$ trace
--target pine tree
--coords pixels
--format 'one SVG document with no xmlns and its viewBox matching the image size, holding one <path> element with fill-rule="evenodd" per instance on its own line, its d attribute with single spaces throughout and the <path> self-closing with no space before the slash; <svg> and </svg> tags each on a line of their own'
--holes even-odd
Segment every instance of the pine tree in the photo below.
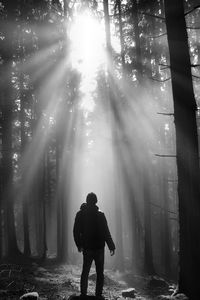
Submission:
<svg viewBox="0 0 200 300">
<path fill-rule="evenodd" d="M 196 103 L 194 95 L 191 71 L 190 57 L 189 53 L 188 42 L 184 12 L 184 4 L 182 0 L 175 1 L 165 1 L 165 13 L 170 59 L 171 76 L 174 105 L 174 116 L 176 135 L 177 166 L 178 180 L 179 216 L 180 228 L 179 273 L 179 291 L 184 293 L 190 298 L 195 300 L 199 298 L 200 290 L 200 286 L 198 281 L 200 265 L 200 241 L 198 229 L 199 228 L 200 212 L 199 168 L 198 145 L 198 138 L 196 120 Z"/>
</svg>

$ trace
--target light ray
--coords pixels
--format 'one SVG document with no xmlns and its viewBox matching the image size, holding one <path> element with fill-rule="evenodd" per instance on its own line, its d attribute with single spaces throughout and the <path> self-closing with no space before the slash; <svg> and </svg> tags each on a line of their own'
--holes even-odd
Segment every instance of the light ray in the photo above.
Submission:
<svg viewBox="0 0 200 300">
<path fill-rule="evenodd" d="M 78 69 L 81 73 L 85 74 L 89 74 L 94 73 L 99 65 L 103 63 L 104 59 L 104 51 L 103 47 L 104 39 L 104 34 L 102 26 L 95 17 L 92 16 L 89 12 L 85 12 L 80 15 L 76 16 L 75 20 L 71 27 L 70 32 L 70 36 L 72 44 L 71 47 L 71 55 L 72 65 Z"/>
</svg>

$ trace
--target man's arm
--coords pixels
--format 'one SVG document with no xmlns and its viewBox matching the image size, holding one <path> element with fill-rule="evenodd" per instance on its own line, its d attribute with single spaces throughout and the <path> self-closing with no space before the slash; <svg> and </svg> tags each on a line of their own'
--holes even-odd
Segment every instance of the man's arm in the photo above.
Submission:
<svg viewBox="0 0 200 300">
<path fill-rule="evenodd" d="M 114 255 L 115 251 L 115 245 L 112 238 L 108 225 L 105 215 L 103 214 L 104 229 L 105 237 L 105 241 L 108 246 L 108 247 L 110 251 L 111 255 Z"/>
<path fill-rule="evenodd" d="M 81 235 L 82 237 L 81 228 L 81 216 L 79 211 L 76 215 L 74 224 L 73 231 L 74 240 L 79 252 L 81 252 L 82 246 L 82 242 Z"/>
</svg>

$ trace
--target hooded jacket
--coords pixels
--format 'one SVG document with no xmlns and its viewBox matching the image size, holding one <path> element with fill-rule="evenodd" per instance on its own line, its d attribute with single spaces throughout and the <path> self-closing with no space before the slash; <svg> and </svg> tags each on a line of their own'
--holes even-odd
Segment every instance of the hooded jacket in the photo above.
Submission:
<svg viewBox="0 0 200 300">
<path fill-rule="evenodd" d="M 103 212 L 99 211 L 99 207 L 95 205 L 83 204 L 82 203 L 80 211 L 76 214 L 73 231 L 74 238 L 76 245 L 78 249 L 82 248 L 85 250 L 96 250 L 104 248 L 105 244 L 106 243 L 110 251 L 115 250 L 115 245 L 112 239 L 108 226 L 106 218 Z"/>
</svg>

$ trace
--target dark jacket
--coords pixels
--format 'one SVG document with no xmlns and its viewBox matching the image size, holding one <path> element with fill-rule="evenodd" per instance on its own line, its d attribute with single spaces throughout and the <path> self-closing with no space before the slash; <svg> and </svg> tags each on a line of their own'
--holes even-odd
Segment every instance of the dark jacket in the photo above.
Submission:
<svg viewBox="0 0 200 300">
<path fill-rule="evenodd" d="M 106 242 L 110 250 L 115 250 L 115 245 L 112 239 L 108 226 L 106 218 L 103 212 L 99 211 L 98 207 L 95 205 L 91 205 L 85 204 L 81 206 L 80 211 L 76 214 L 74 226 L 73 230 L 74 238 L 76 245 L 78 249 L 83 248 L 83 249 L 94 250 L 104 248 Z"/>
</svg>

